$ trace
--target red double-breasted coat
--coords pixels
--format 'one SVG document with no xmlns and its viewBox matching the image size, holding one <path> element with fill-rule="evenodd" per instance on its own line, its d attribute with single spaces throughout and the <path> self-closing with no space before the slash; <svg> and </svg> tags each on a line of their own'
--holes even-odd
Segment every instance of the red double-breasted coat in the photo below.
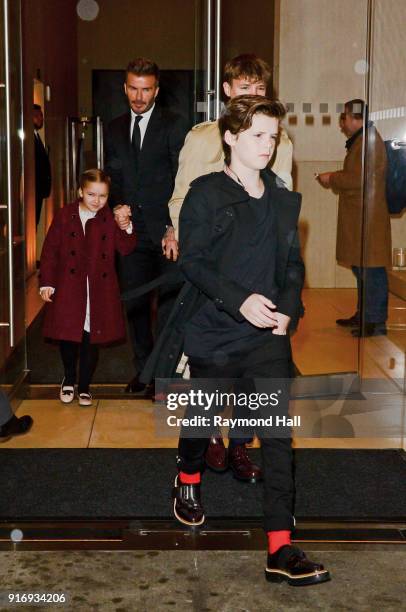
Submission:
<svg viewBox="0 0 406 612">
<path fill-rule="evenodd" d="M 87 221 L 84 233 L 79 214 L 79 202 L 66 205 L 57 213 L 47 234 L 42 251 L 40 265 L 40 286 L 48 286 L 56 288 L 51 303 L 46 303 L 43 336 L 54 339 L 81 342 L 86 314 L 87 290 L 86 277 L 89 281 L 90 323 L 90 342 L 100 344 L 111 343 L 125 338 L 125 328 L 117 276 L 115 268 L 115 249 L 122 255 L 128 255 L 134 250 L 136 242 L 135 231 L 131 234 L 119 229 L 109 208 L 105 206 L 92 218 Z"/>
</svg>

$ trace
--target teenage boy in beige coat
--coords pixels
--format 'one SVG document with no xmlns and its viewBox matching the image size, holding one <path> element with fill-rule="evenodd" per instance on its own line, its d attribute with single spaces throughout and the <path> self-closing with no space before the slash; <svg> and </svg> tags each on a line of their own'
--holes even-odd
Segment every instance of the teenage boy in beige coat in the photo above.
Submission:
<svg viewBox="0 0 406 612">
<path fill-rule="evenodd" d="M 169 202 L 169 209 L 176 237 L 178 239 L 178 220 L 183 201 L 189 189 L 190 183 L 199 176 L 222 170 L 224 165 L 224 157 L 218 125 L 218 121 L 211 121 L 198 124 L 189 131 L 180 154 L 178 171 L 176 176 L 174 192 Z M 223 88 L 226 97 L 231 99 L 239 95 L 266 95 L 271 76 L 271 69 L 267 63 L 253 54 L 244 54 L 234 58 L 225 65 L 223 80 Z M 269 168 L 283 180 L 288 189 L 292 190 L 292 160 L 293 146 L 285 129 L 281 128 L 276 152 Z"/>
</svg>

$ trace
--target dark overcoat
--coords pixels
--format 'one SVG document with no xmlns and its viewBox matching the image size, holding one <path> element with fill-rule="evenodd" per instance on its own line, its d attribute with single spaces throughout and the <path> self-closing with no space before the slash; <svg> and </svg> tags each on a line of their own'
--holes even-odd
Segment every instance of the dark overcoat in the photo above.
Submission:
<svg viewBox="0 0 406 612">
<path fill-rule="evenodd" d="M 147 383 L 153 378 L 169 378 L 173 376 L 182 352 L 186 324 L 199 308 L 208 300 L 212 300 L 218 309 L 225 311 L 239 322 L 245 318 L 238 310 L 247 297 L 252 294 L 252 290 L 231 279 L 236 254 L 252 236 L 247 236 L 246 219 L 250 212 L 248 205 L 249 195 L 246 190 L 223 172 L 218 172 L 203 176 L 193 181 L 184 202 L 180 216 L 180 267 L 186 280 L 165 327 L 140 378 Z M 275 280 L 279 295 L 275 300 L 278 311 L 291 317 L 291 326 L 295 327 L 301 312 L 301 292 L 304 280 L 304 267 L 300 252 L 297 228 L 301 199 L 301 195 L 280 187 L 275 183 L 267 172 L 260 173 L 269 192 L 268 205 L 275 208 L 277 223 L 276 235 L 269 236 L 269 240 L 277 240 Z"/>
<path fill-rule="evenodd" d="M 119 229 L 109 208 L 105 206 L 92 218 L 87 221 L 84 234 L 79 214 L 79 203 L 75 202 L 66 206 L 58 211 L 47 234 L 42 251 L 40 265 L 40 286 L 48 286 L 56 288 L 51 303 L 46 303 L 43 332 L 45 337 L 60 340 L 80 342 L 82 338 L 86 312 L 87 290 L 86 277 L 89 280 L 90 320 L 90 342 L 104 344 L 114 342 L 125 338 L 125 328 L 117 276 L 115 269 L 115 251 L 127 256 L 135 248 L 136 240 L 135 231 L 131 234 Z"/>
</svg>

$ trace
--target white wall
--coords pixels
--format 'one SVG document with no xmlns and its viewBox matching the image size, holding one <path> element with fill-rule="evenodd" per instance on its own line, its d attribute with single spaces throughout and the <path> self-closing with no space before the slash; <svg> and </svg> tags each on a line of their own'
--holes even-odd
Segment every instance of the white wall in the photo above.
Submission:
<svg viewBox="0 0 406 612">
<path fill-rule="evenodd" d="M 336 105 L 352 98 L 365 96 L 365 76 L 355 70 L 356 63 L 366 57 L 367 0 L 356 0 L 354 12 L 354 0 L 280 0 L 278 88 L 280 97 L 283 101 L 295 104 L 294 114 L 295 124 L 288 118 L 286 125 L 294 144 L 296 179 L 295 189 L 303 193 L 301 222 L 308 287 L 332 287 L 355 286 L 351 272 L 335 264 L 337 197 L 329 191 L 323 190 L 314 179 L 314 172 L 340 169 L 345 153 L 345 138 L 338 129 Z M 302 103 L 312 103 L 312 113 L 308 118 L 302 109 Z M 329 111 L 324 117 L 319 111 L 319 103 L 328 103 Z"/>
</svg>

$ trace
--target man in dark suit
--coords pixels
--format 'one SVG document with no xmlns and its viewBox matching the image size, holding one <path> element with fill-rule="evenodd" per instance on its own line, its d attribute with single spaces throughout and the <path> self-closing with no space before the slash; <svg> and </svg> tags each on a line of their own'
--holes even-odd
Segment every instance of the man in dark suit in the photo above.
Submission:
<svg viewBox="0 0 406 612">
<path fill-rule="evenodd" d="M 43 126 L 44 120 L 42 109 L 40 105 L 34 103 L 33 110 L 34 138 L 35 148 L 35 184 L 36 206 L 36 225 L 38 226 L 41 214 L 43 199 L 49 197 L 51 190 L 51 167 L 48 152 L 43 143 L 40 136 L 39 131 Z"/>
<path fill-rule="evenodd" d="M 188 129 L 186 120 L 174 113 L 159 107 L 155 102 L 159 89 L 159 69 L 155 63 L 144 58 L 138 58 L 128 64 L 124 88 L 130 107 L 128 112 L 112 121 L 108 127 L 105 140 L 106 161 L 105 168 L 112 180 L 109 202 L 116 215 L 125 214 L 130 207 L 137 238 L 137 246 L 132 254 L 120 259 L 120 274 L 123 290 L 133 289 L 150 281 L 172 268 L 174 262 L 164 256 L 177 257 L 177 246 L 168 208 L 168 202 L 172 194 L 178 166 L 178 156 Z M 139 382 L 138 375 L 142 370 L 153 347 L 151 308 L 151 294 L 126 303 L 128 321 L 135 360 L 136 375 L 125 388 L 127 392 L 145 392 L 145 386 Z M 173 286 L 163 286 L 158 297 L 158 310 L 157 333 L 168 315 L 176 295 L 177 288 Z"/>
</svg>

